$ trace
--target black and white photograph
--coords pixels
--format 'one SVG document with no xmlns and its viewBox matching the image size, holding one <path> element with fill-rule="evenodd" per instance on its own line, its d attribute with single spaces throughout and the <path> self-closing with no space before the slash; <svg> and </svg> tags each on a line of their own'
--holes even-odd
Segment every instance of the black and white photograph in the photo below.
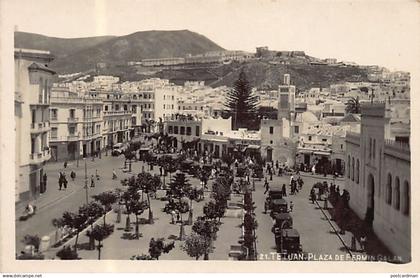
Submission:
<svg viewBox="0 0 420 278">
<path fill-rule="evenodd" d="M 413 263 L 414 206 L 411 172 L 412 124 L 411 81 L 419 56 L 419 1 L 287 1 L 252 0 L 212 1 L 162 0 L 76 1 L 22 0 L 3 2 L 9 13 L 10 41 L 8 75 L 9 90 L 1 90 L 2 98 L 8 96 L 8 133 L 2 128 L 2 140 L 14 141 L 1 156 L 9 175 L 2 185 L 12 220 L 1 224 L 15 229 L 8 239 L 14 247 L 10 250 L 2 249 L 0 255 L 18 261 L 100 260 L 219 261 L 296 262 L 316 262 L 322 265 L 346 261 L 349 268 L 356 268 L 362 263 L 400 266 Z"/>
</svg>

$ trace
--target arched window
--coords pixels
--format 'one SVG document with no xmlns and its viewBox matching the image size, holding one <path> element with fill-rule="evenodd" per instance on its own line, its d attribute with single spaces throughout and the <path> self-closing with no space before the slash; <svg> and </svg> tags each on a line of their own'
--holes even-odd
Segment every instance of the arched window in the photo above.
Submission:
<svg viewBox="0 0 420 278">
<path fill-rule="evenodd" d="M 355 171 L 354 172 L 355 168 L 355 164 L 354 157 L 352 159 L 352 172 L 351 177 L 352 181 L 354 181 L 354 177 Z"/>
<path fill-rule="evenodd" d="M 347 168 L 347 175 L 349 179 L 350 177 L 350 173 L 351 165 L 350 167 L 351 160 L 350 159 L 350 155 L 348 155 Z"/>
<path fill-rule="evenodd" d="M 395 181 L 394 190 L 394 197 L 393 195 L 394 203 L 394 208 L 398 210 L 400 209 L 400 182 L 399 177 L 396 177 Z"/>
<path fill-rule="evenodd" d="M 392 178 L 391 174 L 388 174 L 387 178 L 386 195 L 386 202 L 387 204 L 391 205 L 392 201 Z"/>
<path fill-rule="evenodd" d="M 360 178 L 360 168 L 359 159 L 357 159 L 356 164 L 356 183 L 359 184 Z"/>
<path fill-rule="evenodd" d="M 404 183 L 403 192 L 403 212 L 405 215 L 409 215 L 410 211 L 410 189 L 409 184 L 406 180 Z"/>
</svg>

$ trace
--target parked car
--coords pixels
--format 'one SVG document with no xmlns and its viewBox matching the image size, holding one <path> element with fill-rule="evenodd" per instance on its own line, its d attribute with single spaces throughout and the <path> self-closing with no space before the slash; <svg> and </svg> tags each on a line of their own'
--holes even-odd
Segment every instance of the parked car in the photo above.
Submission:
<svg viewBox="0 0 420 278">
<path fill-rule="evenodd" d="M 125 150 L 128 148 L 122 143 L 118 143 L 114 145 L 112 151 L 112 155 L 114 156 L 118 156 L 125 152 Z"/>
<path fill-rule="evenodd" d="M 300 237 L 299 232 L 295 229 L 282 229 L 281 232 L 275 235 L 275 239 L 277 252 L 283 255 L 292 254 L 297 254 L 302 253 L 302 247 L 300 243 Z"/>
</svg>

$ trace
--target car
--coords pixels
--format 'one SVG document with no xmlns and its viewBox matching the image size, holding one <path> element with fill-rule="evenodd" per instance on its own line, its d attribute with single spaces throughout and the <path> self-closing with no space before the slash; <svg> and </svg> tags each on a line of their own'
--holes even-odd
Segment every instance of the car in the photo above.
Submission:
<svg viewBox="0 0 420 278">
<path fill-rule="evenodd" d="M 275 235 L 275 240 L 277 252 L 283 255 L 290 254 L 298 254 L 302 252 L 302 247 L 300 243 L 300 237 L 299 232 L 295 229 L 282 229 L 281 232 Z"/>
<path fill-rule="evenodd" d="M 125 150 L 128 148 L 122 143 L 118 143 L 113 146 L 112 153 L 110 153 L 114 156 L 118 156 L 125 152 Z"/>
<path fill-rule="evenodd" d="M 272 231 L 274 234 L 278 234 L 280 233 L 282 229 L 292 229 L 293 227 L 293 219 L 290 213 L 273 213 L 272 218 L 273 216 L 274 225 L 273 223 Z"/>
</svg>

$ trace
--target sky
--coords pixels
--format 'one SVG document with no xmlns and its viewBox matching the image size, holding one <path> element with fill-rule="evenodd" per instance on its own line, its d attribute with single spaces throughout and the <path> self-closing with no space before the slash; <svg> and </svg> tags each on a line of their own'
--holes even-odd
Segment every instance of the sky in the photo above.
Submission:
<svg viewBox="0 0 420 278">
<path fill-rule="evenodd" d="M 255 52 L 256 46 L 266 46 L 275 50 L 303 50 L 309 55 L 321 58 L 335 58 L 346 61 L 352 61 L 362 64 L 376 64 L 388 67 L 392 70 L 403 70 L 418 69 L 417 63 L 413 57 L 413 51 L 419 53 L 420 2 L 410 0 L 354 1 L 334 0 L 293 0 L 212 0 L 73 0 L 69 1 L 47 0 L 2 0 L 7 21 L 10 26 L 18 25 L 18 30 L 65 38 L 107 35 L 124 35 L 138 31 L 151 30 L 174 30 L 187 29 L 202 34 L 226 49 L 235 49 Z"/>
</svg>

